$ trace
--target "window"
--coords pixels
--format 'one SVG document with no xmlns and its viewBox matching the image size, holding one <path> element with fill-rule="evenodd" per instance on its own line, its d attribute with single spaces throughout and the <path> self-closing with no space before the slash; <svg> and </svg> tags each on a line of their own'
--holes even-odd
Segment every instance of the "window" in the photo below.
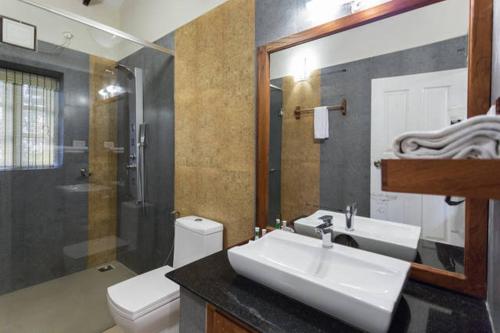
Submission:
<svg viewBox="0 0 500 333">
<path fill-rule="evenodd" d="M 50 168 L 57 166 L 58 159 L 57 148 L 58 144 L 59 90 L 59 81 L 53 78 L 4 68 L 0 68 L 0 168 L 5 170 L 16 169 Z"/>
</svg>

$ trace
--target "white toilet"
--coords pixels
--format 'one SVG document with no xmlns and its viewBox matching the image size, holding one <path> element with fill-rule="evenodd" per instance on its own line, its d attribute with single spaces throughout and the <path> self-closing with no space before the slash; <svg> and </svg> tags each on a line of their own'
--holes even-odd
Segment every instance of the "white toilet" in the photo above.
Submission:
<svg viewBox="0 0 500 333">
<path fill-rule="evenodd" d="M 126 333 L 173 333 L 179 331 L 179 286 L 164 276 L 170 271 L 209 255 L 222 250 L 223 240 L 223 228 L 222 224 L 206 219 L 194 216 L 178 218 L 175 223 L 175 232 L 173 268 L 168 265 L 143 274 L 109 287 L 107 291 L 107 296 L 109 308 L 116 325 Z"/>
</svg>

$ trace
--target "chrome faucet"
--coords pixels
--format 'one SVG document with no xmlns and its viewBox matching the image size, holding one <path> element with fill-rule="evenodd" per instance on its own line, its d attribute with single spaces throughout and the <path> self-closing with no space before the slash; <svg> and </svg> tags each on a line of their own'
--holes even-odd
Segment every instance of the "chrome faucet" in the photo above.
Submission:
<svg viewBox="0 0 500 333">
<path fill-rule="evenodd" d="M 322 244 L 323 248 L 332 248 L 333 246 L 334 237 L 333 224 L 333 216 L 329 215 L 326 215 L 319 218 L 319 219 L 323 221 L 323 223 L 315 228 L 316 232 L 321 234 L 322 238 Z"/>
<path fill-rule="evenodd" d="M 345 216 L 346 214 L 346 230 L 349 231 L 354 231 L 353 223 L 354 221 L 354 217 L 357 213 L 357 204 L 358 203 L 354 202 L 352 204 L 347 206 L 346 209 Z"/>
</svg>

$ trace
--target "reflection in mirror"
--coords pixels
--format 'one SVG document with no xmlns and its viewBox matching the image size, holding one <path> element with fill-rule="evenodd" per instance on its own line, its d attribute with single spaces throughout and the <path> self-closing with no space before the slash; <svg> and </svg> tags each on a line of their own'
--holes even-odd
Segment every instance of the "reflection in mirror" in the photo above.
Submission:
<svg viewBox="0 0 500 333">
<path fill-rule="evenodd" d="M 268 224 L 274 226 L 277 219 L 289 221 L 298 233 L 316 237 L 315 227 L 321 223 L 320 216 L 333 215 L 336 241 L 342 244 L 432 266 L 454 272 L 463 273 L 465 204 L 462 198 L 385 192 L 381 190 L 380 160 L 395 157 L 392 148 L 394 138 L 404 132 L 436 130 L 467 119 L 467 56 L 468 0 L 449 0 L 439 3 L 339 33 L 275 53 L 271 54 L 269 187 Z"/>
</svg>

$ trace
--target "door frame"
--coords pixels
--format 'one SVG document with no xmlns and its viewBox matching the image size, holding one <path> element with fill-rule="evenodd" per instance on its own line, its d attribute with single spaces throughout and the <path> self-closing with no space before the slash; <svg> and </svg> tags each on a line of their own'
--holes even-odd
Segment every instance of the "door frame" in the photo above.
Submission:
<svg viewBox="0 0 500 333">
<path fill-rule="evenodd" d="M 321 38 L 439 2 L 445 0 L 393 0 L 380 5 L 315 27 L 274 41 L 258 48 L 257 55 L 257 78 L 258 82 L 257 91 L 257 196 L 256 205 L 257 227 L 266 228 L 268 211 L 269 159 L 270 65 L 270 54 Z M 488 200 L 468 198 L 466 204 L 464 274 L 450 272 L 417 263 L 412 263 L 411 275 L 413 279 L 443 287 L 484 299 L 486 295 L 488 216 Z M 468 43 L 468 117 L 484 114 L 490 105 L 492 56 L 492 40 L 493 0 L 470 0 L 470 9 Z"/>
</svg>

